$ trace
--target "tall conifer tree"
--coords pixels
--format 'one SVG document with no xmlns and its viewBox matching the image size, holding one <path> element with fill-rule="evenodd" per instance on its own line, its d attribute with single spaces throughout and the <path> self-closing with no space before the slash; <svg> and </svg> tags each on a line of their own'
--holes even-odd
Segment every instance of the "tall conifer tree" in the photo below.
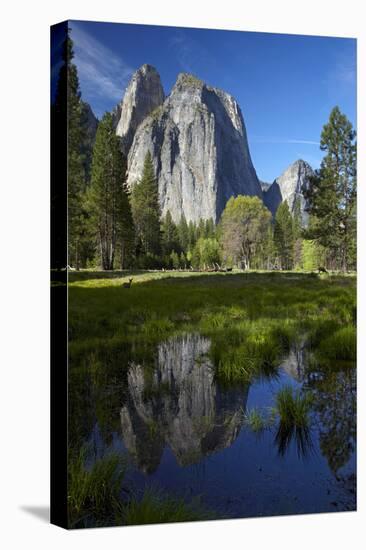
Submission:
<svg viewBox="0 0 366 550">
<path fill-rule="evenodd" d="M 85 190 L 85 175 L 83 149 L 86 137 L 84 128 L 82 124 L 82 107 L 77 68 L 72 61 L 74 56 L 72 40 L 68 34 L 63 46 L 63 64 L 60 70 L 53 112 L 53 116 L 62 123 L 62 117 L 67 123 L 67 150 L 68 172 L 68 263 L 78 268 L 80 264 L 80 250 L 81 242 L 85 228 L 84 224 L 83 197 Z"/>
<path fill-rule="evenodd" d="M 87 203 L 90 214 L 90 221 L 97 232 L 103 269 L 108 270 L 113 269 L 116 251 L 118 244 L 123 248 L 123 239 L 129 238 L 130 233 L 133 229 L 132 224 L 132 217 L 129 211 L 129 204 L 126 192 L 124 188 L 124 183 L 126 168 L 126 161 L 121 151 L 119 139 L 115 133 L 111 113 L 106 113 L 98 126 L 94 148 L 91 175 L 91 184 L 87 194 Z"/>
<path fill-rule="evenodd" d="M 355 266 L 357 173 L 356 164 L 356 135 L 351 123 L 337 106 L 331 112 L 328 123 L 323 127 L 321 136 L 320 149 L 326 153 L 321 163 L 321 167 L 311 179 L 310 189 L 305 193 L 309 203 L 309 211 L 313 218 L 313 224 L 307 233 L 307 237 L 314 240 L 329 250 L 331 263 L 344 270 Z"/>
<path fill-rule="evenodd" d="M 140 180 L 134 184 L 131 194 L 131 201 L 132 213 L 137 236 L 140 242 L 140 253 L 146 256 L 160 256 L 161 248 L 160 219 L 160 210 L 158 188 L 157 180 L 156 179 L 151 155 L 149 151 L 145 158 L 142 176 Z"/>
<path fill-rule="evenodd" d="M 283 201 L 278 207 L 275 218 L 274 231 L 274 240 L 278 256 L 280 263 L 281 269 L 291 269 L 293 266 L 293 221 L 287 202 Z"/>
<path fill-rule="evenodd" d="M 174 223 L 171 215 L 169 209 L 161 225 L 162 243 L 162 251 L 164 256 L 169 256 L 173 250 L 177 253 L 180 253 L 181 249 L 179 241 L 179 237 L 177 227 Z"/>
</svg>

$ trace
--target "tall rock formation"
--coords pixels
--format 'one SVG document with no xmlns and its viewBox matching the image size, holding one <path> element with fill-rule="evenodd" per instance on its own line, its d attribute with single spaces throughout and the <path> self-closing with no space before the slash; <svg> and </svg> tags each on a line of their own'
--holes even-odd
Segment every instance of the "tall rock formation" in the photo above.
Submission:
<svg viewBox="0 0 366 550">
<path fill-rule="evenodd" d="M 263 194 L 264 203 L 271 212 L 274 217 L 281 202 L 286 201 L 292 214 L 294 211 L 296 199 L 300 201 L 300 207 L 302 220 L 302 224 L 306 226 L 308 222 L 308 213 L 305 211 L 307 204 L 303 194 L 304 190 L 308 189 L 309 185 L 309 177 L 314 176 L 314 171 L 308 163 L 303 160 L 299 159 L 289 166 L 272 184 Z"/>
<path fill-rule="evenodd" d="M 116 134 L 121 137 L 122 149 L 125 154 L 127 154 L 133 141 L 134 135 L 139 125 L 145 118 L 148 115 L 163 103 L 164 99 L 164 93 L 159 74 L 154 67 L 144 63 L 133 75 L 127 88 L 121 104 L 114 109 L 113 115 L 116 121 Z"/>
<path fill-rule="evenodd" d="M 218 221 L 228 199 L 240 194 L 262 197 L 262 190 L 250 157 L 245 126 L 239 106 L 233 97 L 221 90 L 210 87 L 190 74 L 180 74 L 170 94 L 163 103 L 160 80 L 156 72 L 149 71 L 154 77 L 148 80 L 149 86 L 138 85 L 143 67 L 134 76 L 127 90 L 123 103 L 121 116 L 116 132 L 123 137 L 125 145 L 130 143 L 133 130 L 137 127 L 128 157 L 128 185 L 133 186 L 141 176 L 146 152 L 151 152 L 158 182 L 160 202 L 163 216 L 169 210 L 175 222 L 179 221 L 183 213 L 188 221 L 198 222 L 202 218 Z M 152 102 L 146 102 L 150 95 L 154 98 Z M 138 91 L 143 90 L 141 101 Z M 152 111 L 147 117 L 146 110 Z"/>
</svg>

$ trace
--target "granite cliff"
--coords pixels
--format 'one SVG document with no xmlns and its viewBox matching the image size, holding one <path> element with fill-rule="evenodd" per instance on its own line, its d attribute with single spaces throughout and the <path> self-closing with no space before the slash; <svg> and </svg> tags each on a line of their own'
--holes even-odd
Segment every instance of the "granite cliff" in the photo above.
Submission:
<svg viewBox="0 0 366 550">
<path fill-rule="evenodd" d="M 144 63 L 133 75 L 126 90 L 122 101 L 115 109 L 113 114 L 115 121 L 117 135 L 121 137 L 121 143 L 123 152 L 127 155 L 130 148 L 136 131 L 139 125 L 152 111 L 163 103 L 164 99 L 164 93 L 159 74 L 154 67 Z"/>
<path fill-rule="evenodd" d="M 183 213 L 189 221 L 198 222 L 200 218 L 218 221 L 229 197 L 241 194 L 262 197 L 262 190 L 250 157 L 244 120 L 236 100 L 226 92 L 209 86 L 192 75 L 184 73 L 180 74 L 170 94 L 165 100 L 159 75 L 152 67 L 145 65 L 134 74 L 128 87 L 120 109 L 115 111 L 117 134 L 121 136 L 123 150 L 128 153 L 128 185 L 133 187 L 140 178 L 146 153 L 151 152 L 158 182 L 161 208 L 163 216 L 169 210 L 175 222 L 179 221 Z"/>
<path fill-rule="evenodd" d="M 309 164 L 303 160 L 299 159 L 289 166 L 279 177 L 275 179 L 271 186 L 267 189 L 263 191 L 263 201 L 274 217 L 278 207 L 283 201 L 287 202 L 291 213 L 295 212 L 294 211 L 296 200 L 300 200 L 300 207 L 303 225 L 306 226 L 308 222 L 308 215 L 306 211 L 307 204 L 303 194 L 304 190 L 308 189 L 309 183 L 309 178 L 315 173 Z"/>
<path fill-rule="evenodd" d="M 308 217 L 303 190 L 307 188 L 313 171 L 308 163 L 300 159 L 293 163 L 271 184 L 259 181 L 251 160 L 244 121 L 239 105 L 233 97 L 220 89 L 211 87 L 191 74 L 181 73 L 169 95 L 165 97 L 160 77 L 155 68 L 145 64 L 133 74 L 122 100 L 112 112 L 117 135 L 121 136 L 121 147 L 128 160 L 127 183 L 130 188 L 136 185 L 141 177 L 146 152 L 151 152 L 158 184 L 161 210 L 163 217 L 169 210 L 174 221 L 178 223 L 183 213 L 188 221 L 197 222 L 201 219 L 212 219 L 217 223 L 229 197 L 240 195 L 260 196 L 274 217 L 280 203 L 286 201 L 293 214 L 297 198 L 300 202 L 303 226 L 307 225 Z"/>
</svg>

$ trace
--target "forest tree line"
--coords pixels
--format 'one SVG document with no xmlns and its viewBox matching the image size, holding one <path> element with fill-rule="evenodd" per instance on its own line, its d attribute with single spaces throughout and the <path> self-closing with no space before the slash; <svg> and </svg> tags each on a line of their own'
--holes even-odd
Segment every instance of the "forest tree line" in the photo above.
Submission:
<svg viewBox="0 0 366 550">
<path fill-rule="evenodd" d="M 76 66 L 72 61 L 73 53 L 72 41 L 69 36 L 64 46 L 64 66 L 60 73 L 57 95 L 53 109 L 57 110 L 61 95 L 67 89 L 68 141 L 68 193 L 69 265 L 77 268 L 100 268 L 105 270 L 138 268 L 143 269 L 214 269 L 220 266 L 253 269 L 315 270 L 320 266 L 344 271 L 356 268 L 356 135 L 349 120 L 335 106 L 321 134 L 320 147 L 324 154 L 320 168 L 310 180 L 309 188 L 304 194 L 308 204 L 309 223 L 307 229 L 302 228 L 300 202 L 295 202 L 294 213 L 290 212 L 287 202 L 281 203 L 274 218 L 258 197 L 241 196 L 230 198 L 217 225 L 210 219 L 194 224 L 183 217 L 175 224 L 169 211 L 162 217 L 159 201 L 158 186 L 151 155 L 147 152 L 140 180 L 129 189 L 125 184 L 127 162 L 121 150 L 120 139 L 115 132 L 112 115 L 107 112 L 98 124 L 94 145 L 90 140 L 85 119 L 85 105 L 82 100 Z"/>
</svg>

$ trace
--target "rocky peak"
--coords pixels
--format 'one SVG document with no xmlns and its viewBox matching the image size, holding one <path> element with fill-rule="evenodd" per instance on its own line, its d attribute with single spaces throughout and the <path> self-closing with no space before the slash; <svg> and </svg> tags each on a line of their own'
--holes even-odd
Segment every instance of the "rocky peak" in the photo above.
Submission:
<svg viewBox="0 0 366 550">
<path fill-rule="evenodd" d="M 119 108 L 115 108 L 116 124 L 116 134 L 121 137 L 122 149 L 127 156 L 128 152 L 132 143 L 135 132 L 141 122 L 164 101 L 164 93 L 159 74 L 153 66 L 144 64 L 133 74 L 125 92 L 124 96 Z"/>
<path fill-rule="evenodd" d="M 265 191 L 263 196 L 264 202 L 269 210 L 275 215 L 278 207 L 281 202 L 286 201 L 292 214 L 294 212 L 296 200 L 300 200 L 300 207 L 303 225 L 306 226 L 308 222 L 308 215 L 306 211 L 307 204 L 303 192 L 309 187 L 309 178 L 315 173 L 310 165 L 302 159 L 298 159 L 285 170 L 279 177 L 275 179 L 271 186 Z"/>
<path fill-rule="evenodd" d="M 269 187 L 270 189 L 271 183 L 265 182 L 261 180 L 260 179 L 260 183 L 262 191 L 264 192 L 268 191 Z"/>
<path fill-rule="evenodd" d="M 290 210 L 292 209 L 297 195 L 301 194 L 308 187 L 309 181 L 309 176 L 313 176 L 313 171 L 310 165 L 306 161 L 299 159 L 287 168 L 277 180 L 276 180 L 280 188 L 283 200 L 287 200 Z"/>
<path fill-rule="evenodd" d="M 204 85 L 204 82 L 191 73 L 179 73 L 176 81 L 172 89 L 171 95 L 178 91 L 181 92 L 184 88 L 201 90 Z"/>
<path fill-rule="evenodd" d="M 128 183 L 131 187 L 140 179 L 146 152 L 151 153 L 158 181 L 160 202 L 163 215 L 169 210 L 175 222 L 179 221 L 183 213 L 188 221 L 197 222 L 201 219 L 213 219 L 217 223 L 229 197 L 241 194 L 262 196 L 262 191 L 250 157 L 244 122 L 239 106 L 233 97 L 223 91 L 209 86 L 194 76 L 186 73 L 180 73 L 170 94 L 162 104 L 147 116 L 136 132 L 128 159 Z"/>
</svg>

